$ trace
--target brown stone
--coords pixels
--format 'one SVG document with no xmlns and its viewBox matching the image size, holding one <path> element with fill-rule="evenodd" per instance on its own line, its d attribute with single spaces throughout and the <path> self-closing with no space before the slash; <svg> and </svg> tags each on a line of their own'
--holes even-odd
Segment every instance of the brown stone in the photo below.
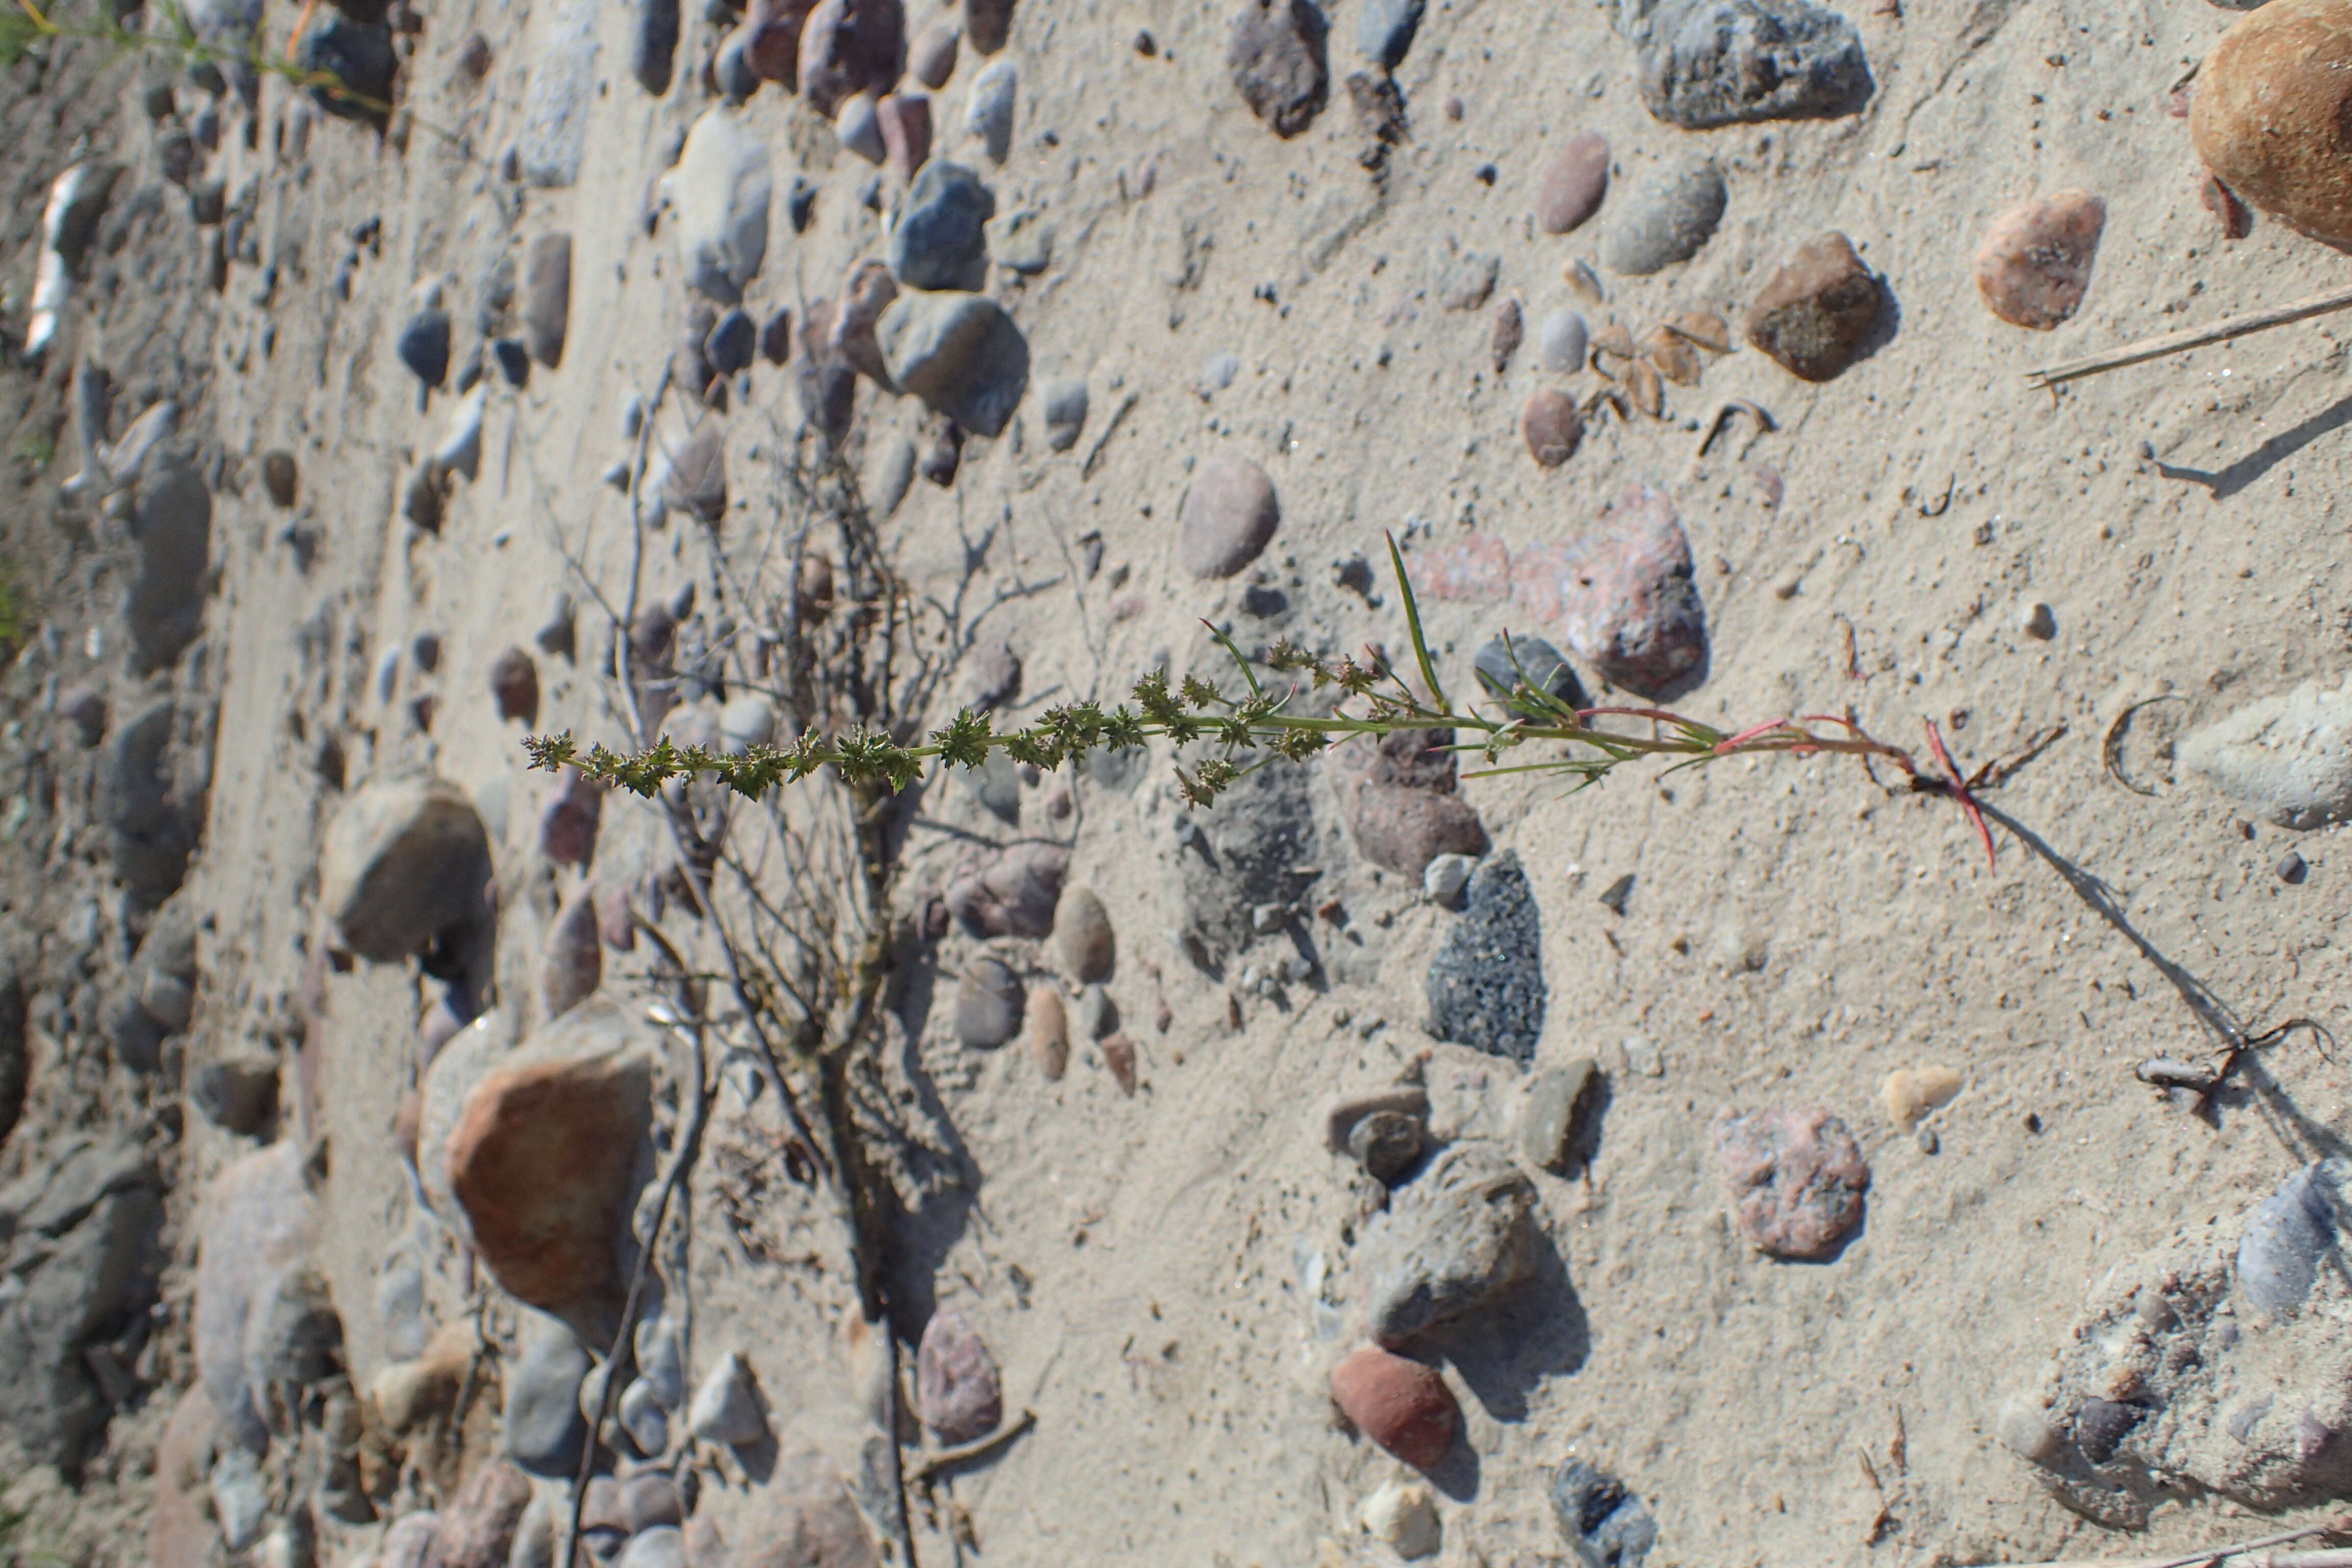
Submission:
<svg viewBox="0 0 2352 1568">
<path fill-rule="evenodd" d="M 1843 234 L 1830 230 L 1807 244 L 1769 276 L 1748 315 L 1746 330 L 1748 342 L 1802 380 L 1822 383 L 1843 370 L 1877 321 L 1880 305 L 1879 284 Z"/>
<path fill-rule="evenodd" d="M 548 1026 L 516 1053 L 520 1059 L 485 1075 L 467 1095 L 446 1148 L 446 1182 L 467 1221 L 477 1255 L 496 1280 L 516 1299 L 562 1319 L 592 1342 L 612 1338 L 623 1296 L 622 1247 L 650 1120 L 652 1053 L 634 1034 L 625 1014 L 609 998 L 594 997 Z"/>
<path fill-rule="evenodd" d="M 530 1482 L 519 1468 L 500 1458 L 482 1463 L 461 1488 L 455 1500 L 441 1510 L 433 1556 L 436 1568 L 506 1568 L 518 1526 L 532 1495 Z"/>
<path fill-rule="evenodd" d="M 1073 978 L 1083 984 L 1107 980 L 1112 973 L 1116 952 L 1115 934 L 1107 910 L 1099 897 L 1087 887 L 1070 887 L 1062 894 L 1055 919 L 1055 934 L 1065 963 Z"/>
<path fill-rule="evenodd" d="M 917 1359 L 917 1399 L 921 1419 L 944 1443 L 954 1444 L 973 1440 L 995 1430 L 1003 1415 L 1001 1384 L 996 1365 L 981 1337 L 961 1312 L 951 1308 L 936 1312 L 924 1331 Z"/>
<path fill-rule="evenodd" d="M 1279 522 L 1279 506 L 1272 482 L 1259 464 L 1233 452 L 1219 452 L 1199 464 L 1181 508 L 1178 543 L 1181 563 L 1192 577 L 1204 579 L 1230 577 L 1256 559 L 1269 542 Z"/>
<path fill-rule="evenodd" d="M 1759 1251 L 1782 1258 L 1817 1260 L 1832 1257 L 1861 1220 L 1871 1173 L 1850 1131 L 1843 1121 L 1822 1110 L 1777 1107 L 1743 1116 L 1726 1111 L 1714 1125 L 1713 1144 L 1733 1203 L 1735 1221 L 1743 1235 Z"/>
<path fill-rule="evenodd" d="M 1535 201 L 1536 224 L 1546 234 L 1559 235 L 1570 233 L 1591 218 L 1601 204 L 1607 190 L 1610 159 L 1609 145 L 1596 131 L 1580 131 L 1560 148 L 1545 170 Z"/>
<path fill-rule="evenodd" d="M 1132 1098 L 1138 1086 L 1136 1047 L 1127 1036 L 1116 1033 L 1100 1041 L 1100 1047 L 1106 1066 L 1123 1096 Z"/>
<path fill-rule="evenodd" d="M 593 859 L 601 817 L 601 803 L 609 786 L 568 765 L 562 770 L 561 784 L 541 810 L 539 840 L 541 853 L 552 862 L 586 867 Z"/>
<path fill-rule="evenodd" d="M 821 0 L 809 13 L 801 33 L 798 68 L 800 89 L 813 110 L 828 120 L 834 118 L 843 102 L 858 92 L 887 93 L 901 73 L 905 54 L 905 18 L 901 0 Z"/>
<path fill-rule="evenodd" d="M 1974 256 L 1973 271 L 1978 289 L 1994 315 L 2011 325 L 2043 331 L 2053 329 L 2075 314 L 2087 289 L 2105 216 L 2105 201 L 2087 192 L 2070 188 L 2022 204 L 2001 216 L 1988 228 Z"/>
<path fill-rule="evenodd" d="M 950 885 L 945 899 L 949 911 L 974 935 L 1041 938 L 1049 934 L 1068 867 L 1069 850 L 1048 842 L 1013 845 L 973 867 Z"/>
<path fill-rule="evenodd" d="M 910 182 L 929 155 L 932 135 L 930 99 L 919 93 L 893 93 L 881 98 L 875 110 L 885 148 L 887 164 L 900 182 Z"/>
<path fill-rule="evenodd" d="M 601 934 L 593 884 L 577 892 L 562 909 L 548 934 L 541 974 L 541 994 L 548 1018 L 559 1017 L 594 993 L 601 981 Z"/>
<path fill-rule="evenodd" d="M 827 346 L 831 353 L 885 390 L 894 390 L 876 337 L 875 326 L 884 310 L 898 297 L 898 289 L 886 263 L 871 258 L 858 264 L 845 285 L 836 307 L 830 314 Z"/>
<path fill-rule="evenodd" d="M 296 460 L 291 453 L 281 449 L 275 449 L 264 454 L 261 463 L 264 486 L 273 503 L 281 509 L 291 508 L 296 498 L 298 475 Z"/>
<path fill-rule="evenodd" d="M 1292 138 L 1307 129 L 1327 102 L 1328 80 L 1324 18 L 1310 0 L 1244 0 L 1229 34 L 1227 62 L 1237 89 L 1253 112 L 1281 138 Z"/>
<path fill-rule="evenodd" d="M 540 699 L 540 686 L 535 663 L 528 653 L 517 647 L 509 647 L 499 654 L 491 666 L 488 681 L 502 721 L 519 720 L 528 728 L 535 728 Z"/>
<path fill-rule="evenodd" d="M 1436 1369 L 1371 1344 L 1351 1352 L 1333 1368 L 1329 1380 L 1333 1400 L 1359 1431 L 1405 1463 L 1426 1471 L 1441 1462 L 1451 1447 L 1459 1421 L 1459 1406 Z"/>
<path fill-rule="evenodd" d="M 976 52 L 984 57 L 999 53 L 1008 43 L 1014 0 L 964 0 L 965 31 Z"/>
<path fill-rule="evenodd" d="M 2240 198 L 2301 232 L 2338 248 L 2352 249 L 2352 157 L 2347 157 L 2347 126 L 2352 124 L 2352 0 L 2271 0 L 2236 21 L 2212 47 L 2198 74 L 2189 115 L 2192 141 L 2206 167 Z"/>
<path fill-rule="evenodd" d="M 320 906 L 334 924 L 344 949 L 374 963 L 395 963 L 425 951 L 455 928 L 480 922 L 486 911 L 492 858 L 484 826 L 463 790 L 447 781 L 411 777 L 373 781 L 352 795 L 331 825 L 320 857 Z"/>
<path fill-rule="evenodd" d="M 1417 879 L 1437 855 L 1451 852 L 1480 857 L 1489 847 L 1489 839 L 1474 808 L 1455 795 L 1423 790 L 1362 784 L 1349 795 L 1349 824 L 1360 851 L 1373 864 Z"/>
<path fill-rule="evenodd" d="M 814 0 L 752 0 L 743 25 L 743 58 L 758 78 L 782 84 L 788 91 L 798 89 L 798 62 L 803 34 Z"/>
<path fill-rule="evenodd" d="M 1580 443 L 1584 423 L 1573 399 L 1558 388 L 1543 387 L 1531 394 L 1522 408 L 1519 424 L 1521 436 L 1532 459 L 1544 468 L 1559 468 L 1572 457 Z"/>
<path fill-rule="evenodd" d="M 1491 361 L 1497 374 L 1504 372 L 1524 341 L 1524 315 L 1519 300 L 1515 297 L 1505 299 L 1497 304 L 1494 311 L 1489 344 Z"/>
<path fill-rule="evenodd" d="M 1066 1011 L 1059 993 L 1049 985 L 1040 985 L 1030 991 L 1026 1012 L 1026 1037 L 1031 1054 L 1047 1082 L 1058 1082 L 1066 1073 L 1068 1058 Z"/>
<path fill-rule="evenodd" d="M 942 16 L 929 25 L 911 42 L 907 73 L 923 87 L 935 91 L 944 87 L 956 69 L 961 28 L 952 20 Z"/>
</svg>

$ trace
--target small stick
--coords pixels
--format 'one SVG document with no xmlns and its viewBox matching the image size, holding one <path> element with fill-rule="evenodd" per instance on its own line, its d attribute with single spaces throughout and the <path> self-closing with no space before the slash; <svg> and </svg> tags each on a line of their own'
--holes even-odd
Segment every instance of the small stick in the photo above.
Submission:
<svg viewBox="0 0 2352 1568">
<path fill-rule="evenodd" d="M 1029 1429 L 1036 1422 L 1034 1411 L 1024 1409 L 1017 1417 L 1002 1425 L 995 1432 L 964 1444 L 945 1449 L 926 1458 L 917 1468 L 913 1479 L 918 1486 L 926 1486 L 944 1471 L 988 1454 Z"/>
<path fill-rule="evenodd" d="M 2064 1560 L 2013 1566 L 2017 1568 L 2215 1568 L 2227 1560 L 2321 1535 L 2346 1533 L 2352 1518 L 2340 1518 L 2330 1521 L 2243 1542 L 2164 1559 L 2134 1559 Z M 2352 1568 L 2352 1552 L 2325 1551 L 2281 1554 L 2273 1552 L 2242 1568 Z"/>
<path fill-rule="evenodd" d="M 2037 390 L 2113 369 L 2125 367 L 2352 307 L 2352 287 L 2315 296 L 2293 304 L 2255 310 L 2227 318 L 2208 327 L 2187 329 L 2027 373 L 2028 385 Z"/>
</svg>

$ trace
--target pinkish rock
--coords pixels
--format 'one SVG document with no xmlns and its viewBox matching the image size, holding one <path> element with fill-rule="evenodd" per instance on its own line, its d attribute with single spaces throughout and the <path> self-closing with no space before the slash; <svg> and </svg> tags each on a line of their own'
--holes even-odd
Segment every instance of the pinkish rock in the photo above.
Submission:
<svg viewBox="0 0 2352 1568">
<path fill-rule="evenodd" d="M 696 1543 L 692 1561 L 698 1566 L 721 1562 L 729 1568 L 876 1568 L 879 1559 L 860 1513 L 831 1461 L 803 1439 L 788 1438 L 768 1482 L 755 1491 L 752 1502 L 732 1528 L 736 1542 L 730 1547 L 714 1526 L 706 1527 L 699 1513 L 688 1538 Z"/>
<path fill-rule="evenodd" d="M 1451 731 L 1394 731 L 1373 744 L 1360 741 L 1342 745 L 1330 753 L 1329 773 L 1359 851 L 1375 865 L 1418 879 L 1432 859 L 1444 852 L 1483 856 L 1490 843 L 1475 811 L 1454 794 L 1457 768 L 1452 753 L 1440 749 L 1453 742 Z"/>
<path fill-rule="evenodd" d="M 935 91 L 944 87 L 953 73 L 957 61 L 961 31 L 955 21 L 943 17 L 931 23 L 914 41 L 909 51 L 908 74 L 925 88 Z"/>
<path fill-rule="evenodd" d="M 1328 1381 L 1334 1401 L 1360 1431 L 1396 1458 L 1425 1471 L 1437 1465 L 1450 1449 L 1459 1420 L 1459 1406 L 1436 1369 L 1371 1344 L 1351 1352 L 1333 1368 Z"/>
<path fill-rule="evenodd" d="M 490 667 L 489 684 L 501 721 L 520 720 L 528 728 L 535 728 L 540 699 L 540 686 L 535 663 L 524 650 L 511 646 L 500 653 Z"/>
<path fill-rule="evenodd" d="M 2080 189 L 2066 189 L 2025 203 L 2002 215 L 1987 230 L 1976 251 L 1972 270 L 1979 291 L 1992 313 L 2008 323 L 2034 330 L 2053 330 L 2075 313 L 2087 289 L 2106 214 L 2103 199 Z"/>
<path fill-rule="evenodd" d="M 762 79 L 782 83 L 788 91 L 798 89 L 798 63 L 802 37 L 814 0 L 752 0 L 742 25 L 743 58 L 755 75 Z"/>
<path fill-rule="evenodd" d="M 992 1432 L 1002 1421 L 1003 1405 L 998 1369 L 978 1333 L 956 1309 L 936 1311 L 926 1328 L 919 1346 L 917 1366 L 917 1400 L 922 1420 L 944 1443 L 965 1443 Z"/>
<path fill-rule="evenodd" d="M 1510 559 L 1507 545 L 1495 536 L 1475 533 L 1423 549 L 1405 558 L 1408 576 L 1417 595 L 1436 600 L 1494 602 L 1507 597 L 1511 589 Z"/>
<path fill-rule="evenodd" d="M 1326 54 L 1326 23 L 1311 0 L 1244 0 L 1228 38 L 1227 64 L 1237 89 L 1253 112 L 1282 139 L 1303 132 L 1327 103 L 1328 74 Z"/>
<path fill-rule="evenodd" d="M 602 801 L 609 786 L 568 765 L 561 771 L 562 784 L 541 809 L 539 842 L 541 852 L 551 862 L 585 867 L 592 863 L 600 823 Z"/>
<path fill-rule="evenodd" d="M 211 1516 L 209 1478 L 216 1446 L 218 1425 L 215 1410 L 201 1384 L 190 1386 L 173 1408 L 154 1456 L 155 1491 L 148 1520 L 149 1561 L 152 1568 L 208 1568 L 219 1534 Z"/>
<path fill-rule="evenodd" d="M 1571 648 L 1610 682 L 1643 698 L 1666 698 L 1704 678 L 1707 649 L 1704 614 L 1695 584 L 1689 542 L 1670 500 L 1646 484 L 1635 483 L 1602 515 L 1603 531 L 1570 543 L 1528 552 L 1513 566 L 1514 584 L 1519 602 L 1536 617 L 1560 626 Z"/>
<path fill-rule="evenodd" d="M 597 995 L 542 1028 L 467 1091 L 446 1145 L 446 1182 L 478 1258 L 499 1285 L 517 1299 L 561 1319 L 590 1342 L 611 1341 L 624 1293 L 623 1258 L 627 1218 L 647 1164 L 655 1051 L 625 1011 L 609 998 Z"/>
<path fill-rule="evenodd" d="M 1069 851 L 1057 845 L 1033 842 L 1011 846 L 958 878 L 947 889 L 945 900 L 949 911 L 975 936 L 1013 936 L 1042 938 L 1049 934 L 1069 862 Z"/>
<path fill-rule="evenodd" d="M 594 993 L 601 981 L 601 941 L 593 885 L 576 893 L 563 908 L 548 933 L 541 976 L 541 996 L 548 1018 L 559 1017 Z"/>
<path fill-rule="evenodd" d="M 1713 1147 L 1727 1181 L 1738 1229 L 1757 1249 L 1777 1258 L 1814 1260 L 1831 1258 L 1862 1219 L 1870 1172 L 1846 1124 L 1821 1110 L 1776 1107 L 1742 1116 L 1725 1111 L 1713 1129 Z"/>
<path fill-rule="evenodd" d="M 798 66 L 800 89 L 813 110 L 830 121 L 843 102 L 858 92 L 887 93 L 901 73 L 905 54 L 905 18 L 901 0 L 819 0 L 801 30 Z"/>
<path fill-rule="evenodd" d="M 923 94 L 898 92 L 883 97 L 876 106 L 876 115 L 884 143 L 887 165 L 901 183 L 910 182 L 929 155 L 932 134 L 930 100 Z"/>
<path fill-rule="evenodd" d="M 884 390 L 894 390 L 876 334 L 876 322 L 898 294 L 898 286 L 884 261 L 868 258 L 858 265 L 844 287 L 837 305 L 830 313 L 827 342 L 829 351 Z"/>
<path fill-rule="evenodd" d="M 1601 205 L 1608 184 L 1610 150 L 1604 139 L 1596 131 L 1580 131 L 1560 148 L 1544 172 L 1535 202 L 1537 226 L 1548 235 L 1568 234 L 1585 223 Z"/>
<path fill-rule="evenodd" d="M 1199 464 L 1180 510 L 1178 548 L 1181 563 L 1192 576 L 1202 579 L 1230 577 L 1255 560 L 1270 541 L 1279 521 L 1279 507 L 1272 482 L 1260 465 L 1234 452 L 1220 452 Z"/>
<path fill-rule="evenodd" d="M 432 1560 L 436 1568 L 507 1568 L 517 1528 L 533 1496 L 529 1480 L 517 1467 L 496 1458 L 480 1464 L 461 1488 L 455 1500 L 440 1511 Z"/>
<path fill-rule="evenodd" d="M 1801 379 L 1815 382 L 1830 380 L 1848 364 L 1877 321 L 1881 302 L 1879 284 L 1843 234 L 1829 230 L 1803 247 L 1769 276 L 1746 320 L 1748 342 Z"/>
<path fill-rule="evenodd" d="M 616 887 L 598 890 L 595 896 L 596 919 L 599 936 L 605 946 L 618 952 L 633 951 L 635 944 L 635 919 L 628 889 Z"/>
<path fill-rule="evenodd" d="M 1584 425 L 1574 400 L 1559 388 L 1544 387 L 1533 392 L 1523 406 L 1520 420 L 1520 433 L 1530 456 L 1542 468 L 1556 468 L 1567 461 L 1580 446 Z"/>
</svg>

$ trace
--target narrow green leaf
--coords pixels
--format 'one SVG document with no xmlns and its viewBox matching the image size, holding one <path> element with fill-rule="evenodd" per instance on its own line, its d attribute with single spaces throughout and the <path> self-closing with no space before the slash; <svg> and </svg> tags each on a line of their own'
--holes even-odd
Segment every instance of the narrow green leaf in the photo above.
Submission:
<svg viewBox="0 0 2352 1568">
<path fill-rule="evenodd" d="M 1421 674 L 1439 712 L 1451 715 L 1452 709 L 1438 680 L 1421 623 L 1417 605 L 1394 534 L 1391 531 L 1386 537 L 1396 578 L 1402 599 L 1411 639 Z"/>
</svg>

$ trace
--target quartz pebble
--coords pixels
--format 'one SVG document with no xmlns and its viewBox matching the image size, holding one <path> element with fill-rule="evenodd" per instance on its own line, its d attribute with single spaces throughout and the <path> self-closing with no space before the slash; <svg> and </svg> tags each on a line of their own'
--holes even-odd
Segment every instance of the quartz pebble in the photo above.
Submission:
<svg viewBox="0 0 2352 1568">
<path fill-rule="evenodd" d="M 1538 329 L 1538 346 L 1540 363 L 1545 371 L 1561 374 L 1576 374 L 1585 367 L 1590 335 L 1583 316 L 1571 310 L 1560 310 L 1547 315 Z"/>
<path fill-rule="evenodd" d="M 2025 203 L 2002 215 L 1987 230 L 1974 255 L 1973 274 L 1979 291 L 1994 316 L 2010 324 L 2039 331 L 2053 330 L 2075 314 L 2087 289 L 2105 217 L 2105 205 L 2100 197 L 2080 189 L 2066 189 Z"/>
<path fill-rule="evenodd" d="M 662 180 L 677 213 L 676 228 L 688 286 L 721 304 L 738 304 L 744 287 L 760 273 L 765 259 L 772 180 L 765 140 L 748 126 L 740 112 L 718 106 L 705 111 L 690 130 L 676 166 Z"/>
<path fill-rule="evenodd" d="M 1543 387 L 1531 394 L 1522 407 L 1519 423 L 1521 437 L 1532 459 L 1542 468 L 1557 468 L 1573 456 L 1582 438 L 1583 422 L 1574 400 L 1558 388 Z"/>
<path fill-rule="evenodd" d="M 1746 319 L 1748 342 L 1803 381 L 1829 380 L 1847 366 L 1878 320 L 1881 287 L 1843 234 L 1832 230 L 1807 244 L 1769 277 Z"/>
<path fill-rule="evenodd" d="M 1426 1484 L 1391 1478 L 1372 1492 L 1361 1506 L 1359 1517 L 1365 1531 L 1403 1560 L 1416 1561 L 1437 1553 L 1444 1536 L 1433 1494 Z"/>
<path fill-rule="evenodd" d="M 1924 1068 L 1898 1069 L 1887 1076 L 1881 1089 L 1888 1116 L 1898 1128 L 1909 1129 L 1933 1110 L 1944 1106 L 1958 1094 L 1963 1081 L 1959 1073 L 1948 1068 L 1932 1066 Z"/>
<path fill-rule="evenodd" d="M 1862 1219 L 1871 1173 L 1846 1124 L 1822 1110 L 1776 1107 L 1743 1115 L 1726 1112 L 1717 1120 L 1712 1137 L 1716 1154 L 1730 1193 L 1738 1228 L 1758 1250 L 1782 1259 L 1818 1260 L 1832 1258 Z"/>
<path fill-rule="evenodd" d="M 869 163 L 878 165 L 886 160 L 887 150 L 877 113 L 877 98 L 872 92 L 859 92 L 842 104 L 835 120 L 836 138 L 841 147 Z"/>
<path fill-rule="evenodd" d="M 982 1437 L 997 1428 L 1003 1414 L 998 1367 L 976 1331 L 959 1310 L 949 1307 L 934 1313 L 921 1338 L 916 1366 L 917 1402 L 922 1421 L 946 1444 L 958 1444 Z"/>
<path fill-rule="evenodd" d="M 1606 195 L 1611 151 L 1601 133 L 1587 130 L 1571 136 L 1546 165 L 1535 199 L 1535 217 L 1539 230 L 1549 235 L 1565 235 L 1580 227 L 1599 209 Z"/>
<path fill-rule="evenodd" d="M 1181 508 L 1178 545 L 1181 563 L 1191 575 L 1200 579 L 1231 577 L 1257 558 L 1272 538 L 1280 518 L 1274 485 L 1260 465 L 1234 452 L 1219 452 L 1198 466 Z"/>
<path fill-rule="evenodd" d="M 1021 983 L 1009 968 L 993 958 L 984 957 L 975 960 L 957 985 L 953 1008 L 953 1027 L 959 1042 L 969 1049 L 992 1049 L 1013 1039 L 1021 1026 L 1024 994 Z"/>
<path fill-rule="evenodd" d="M 1333 1400 L 1359 1431 L 1392 1455 L 1424 1471 L 1439 1464 L 1451 1447 L 1459 1421 L 1459 1406 L 1436 1369 L 1370 1344 L 1355 1351 L 1333 1366 L 1328 1381 Z"/>
<path fill-rule="evenodd" d="M 2343 126 L 2352 122 L 2352 36 L 2341 0 L 2270 0 L 2231 25 L 2210 50 L 2197 76 L 2189 115 L 2191 138 L 2201 162 L 2231 194 L 2313 238 L 2339 248 L 2352 244 L 2352 173 L 2344 156 Z"/>
<path fill-rule="evenodd" d="M 1236 88 L 1253 113 L 1280 137 L 1287 139 L 1306 131 L 1328 100 L 1328 76 L 1325 49 L 1326 23 L 1312 0 L 1244 0 L 1228 37 L 1227 64 Z"/>
<path fill-rule="evenodd" d="M 1445 908 L 1454 908 L 1459 903 L 1476 863 L 1475 857 L 1449 852 L 1433 857 L 1423 870 L 1423 884 L 1424 897 L 1431 902 Z"/>
<path fill-rule="evenodd" d="M 1602 261 L 1613 271 L 1633 276 L 1652 275 L 1697 254 L 1716 231 L 1727 205 L 1727 193 L 1721 171 L 1711 156 L 1694 153 L 1652 170 L 1634 184 L 1617 207 L 1601 246 Z"/>
</svg>

